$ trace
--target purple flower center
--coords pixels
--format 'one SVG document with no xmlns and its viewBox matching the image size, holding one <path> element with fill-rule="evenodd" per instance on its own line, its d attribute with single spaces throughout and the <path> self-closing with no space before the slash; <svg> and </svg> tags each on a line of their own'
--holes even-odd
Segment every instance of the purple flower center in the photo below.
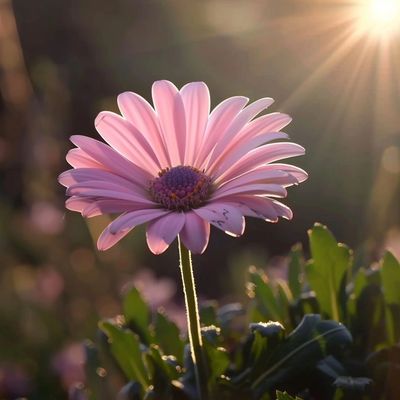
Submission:
<svg viewBox="0 0 400 400">
<path fill-rule="evenodd" d="M 211 178 L 195 168 L 187 166 L 175 166 L 177 167 L 167 168 L 160 171 L 159 176 L 154 179 L 150 182 L 150 192 L 154 200 L 167 209 L 185 211 L 201 206 L 209 197 L 211 189 Z"/>
</svg>

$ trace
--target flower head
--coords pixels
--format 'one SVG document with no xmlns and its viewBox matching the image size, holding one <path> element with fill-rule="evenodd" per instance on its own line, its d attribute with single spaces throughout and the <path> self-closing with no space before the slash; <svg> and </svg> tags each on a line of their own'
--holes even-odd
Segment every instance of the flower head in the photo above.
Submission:
<svg viewBox="0 0 400 400">
<path fill-rule="evenodd" d="M 188 83 L 180 91 L 169 81 L 156 81 L 152 89 L 154 108 L 142 97 L 129 91 L 118 96 L 118 104 L 122 115 L 102 111 L 95 120 L 96 129 L 108 144 L 83 136 L 72 136 L 71 141 L 77 146 L 67 154 L 67 160 L 73 168 L 61 174 L 59 180 L 67 189 L 66 207 L 88 218 L 103 214 L 120 214 L 100 235 L 97 245 L 100 250 L 106 250 L 123 238 L 136 226 L 147 223 L 147 242 L 152 252 L 158 254 L 165 251 L 178 234 L 187 248 L 195 253 L 202 253 L 207 246 L 210 233 L 210 224 L 234 236 L 241 236 L 245 227 L 245 216 L 256 217 L 275 223 L 279 217 L 292 219 L 292 210 L 275 199 L 287 196 L 286 187 L 302 182 L 307 178 L 306 172 L 297 167 L 275 161 L 304 154 L 304 148 L 294 143 L 275 141 L 289 138 L 280 130 L 292 120 L 287 114 L 273 113 L 255 117 L 273 103 L 272 98 L 263 98 L 247 106 L 248 98 L 236 96 L 226 99 L 210 112 L 210 98 L 208 88 L 203 82 Z"/>
</svg>

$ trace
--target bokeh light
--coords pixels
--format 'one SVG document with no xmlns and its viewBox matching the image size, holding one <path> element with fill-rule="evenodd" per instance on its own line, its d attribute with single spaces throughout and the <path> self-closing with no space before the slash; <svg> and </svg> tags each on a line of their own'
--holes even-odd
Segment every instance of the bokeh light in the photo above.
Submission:
<svg viewBox="0 0 400 400">
<path fill-rule="evenodd" d="M 383 37 L 397 33 L 400 29 L 400 2 L 397 0 L 364 0 L 360 6 L 359 26 L 360 30 L 366 33 Z"/>
</svg>

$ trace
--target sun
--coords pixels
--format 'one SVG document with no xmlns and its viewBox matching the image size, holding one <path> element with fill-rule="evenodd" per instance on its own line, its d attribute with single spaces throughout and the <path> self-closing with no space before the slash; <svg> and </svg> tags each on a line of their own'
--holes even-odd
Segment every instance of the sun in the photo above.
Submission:
<svg viewBox="0 0 400 400">
<path fill-rule="evenodd" d="M 385 37 L 400 32 L 400 0 L 365 0 L 360 2 L 359 13 L 359 29 L 364 33 Z"/>
</svg>

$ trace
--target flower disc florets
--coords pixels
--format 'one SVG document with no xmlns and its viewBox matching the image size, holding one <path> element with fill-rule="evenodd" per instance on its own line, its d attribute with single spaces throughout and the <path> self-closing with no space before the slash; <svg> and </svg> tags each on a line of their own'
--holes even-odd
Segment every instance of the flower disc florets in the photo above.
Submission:
<svg viewBox="0 0 400 400">
<path fill-rule="evenodd" d="M 175 166 L 177 167 L 167 168 L 162 170 L 155 179 L 150 182 L 150 192 L 154 200 L 167 209 L 185 211 L 201 206 L 209 197 L 211 189 L 211 178 L 195 168 L 188 166 Z"/>
</svg>

